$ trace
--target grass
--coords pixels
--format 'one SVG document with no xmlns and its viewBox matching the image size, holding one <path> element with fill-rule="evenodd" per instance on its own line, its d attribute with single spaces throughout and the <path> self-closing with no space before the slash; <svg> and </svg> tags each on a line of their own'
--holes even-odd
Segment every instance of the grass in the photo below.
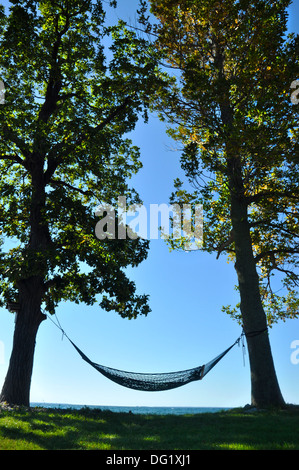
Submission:
<svg viewBox="0 0 299 470">
<path fill-rule="evenodd" d="M 129 413 L 117 413 L 86 408 L 80 410 L 70 409 L 47 409 L 41 408 L 0 410 L 0 450 L 299 450 L 299 407 L 293 406 L 282 410 L 251 412 L 239 409 L 217 413 L 210 413 L 178 416 L 174 415 L 141 415 Z"/>
</svg>

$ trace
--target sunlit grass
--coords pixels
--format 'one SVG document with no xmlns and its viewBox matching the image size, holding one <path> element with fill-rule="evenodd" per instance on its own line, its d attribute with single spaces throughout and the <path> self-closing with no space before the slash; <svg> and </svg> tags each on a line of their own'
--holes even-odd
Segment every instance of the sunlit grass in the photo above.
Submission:
<svg viewBox="0 0 299 470">
<path fill-rule="evenodd" d="M 247 444 L 242 444 L 235 442 L 237 443 L 226 443 L 220 444 L 215 446 L 215 449 L 227 450 L 293 450 L 298 449 L 298 445 L 285 443 L 282 444 L 278 443 L 269 443 L 267 444 L 267 448 L 265 449 L 264 446 L 257 443 L 253 445 Z"/>
<path fill-rule="evenodd" d="M 160 438 L 159 440 L 159 436 L 146 436 L 148 437 L 144 437 L 144 441 L 153 442 L 159 442 Z"/>
<path fill-rule="evenodd" d="M 225 444 L 216 445 L 215 448 L 227 450 L 256 450 L 256 447 L 244 444 L 236 443 L 223 443 Z"/>
<path fill-rule="evenodd" d="M 181 416 L 169 415 L 164 416 L 154 415 L 140 415 L 129 413 L 114 413 L 107 411 L 84 409 L 80 410 L 42 409 L 0 411 L 0 450 L 57 450 L 61 449 L 104 450 L 153 450 L 180 450 L 200 450 L 204 449 L 213 450 L 299 450 L 299 406 L 281 411 L 246 413 L 242 410 L 233 410 L 229 412 L 213 413 Z"/>
</svg>

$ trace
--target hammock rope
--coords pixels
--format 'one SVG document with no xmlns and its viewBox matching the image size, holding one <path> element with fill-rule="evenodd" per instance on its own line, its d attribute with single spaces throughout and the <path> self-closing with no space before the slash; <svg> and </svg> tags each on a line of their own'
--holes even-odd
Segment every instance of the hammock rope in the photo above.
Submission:
<svg viewBox="0 0 299 470">
<path fill-rule="evenodd" d="M 161 373 L 142 373 L 125 371 L 105 366 L 91 361 L 67 335 L 61 326 L 57 318 L 57 324 L 51 319 L 53 318 L 48 317 L 62 332 L 63 336 L 67 336 L 66 337 L 84 361 L 90 365 L 107 378 L 116 383 L 127 388 L 142 391 L 161 391 L 170 390 L 187 384 L 191 382 L 201 380 L 236 344 L 239 344 L 244 335 L 244 331 L 240 336 L 233 344 L 224 351 L 209 362 L 203 365 L 190 369 L 175 372 Z"/>
</svg>

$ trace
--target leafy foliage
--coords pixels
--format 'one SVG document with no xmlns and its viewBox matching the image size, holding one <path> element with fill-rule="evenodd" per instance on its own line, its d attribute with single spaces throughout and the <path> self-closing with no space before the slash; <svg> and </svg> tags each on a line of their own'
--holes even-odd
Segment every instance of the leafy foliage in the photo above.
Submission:
<svg viewBox="0 0 299 470">
<path fill-rule="evenodd" d="M 232 229 L 231 197 L 238 196 L 247 207 L 247 215 L 255 260 L 259 274 L 261 294 L 269 325 L 278 320 L 298 316 L 298 262 L 299 244 L 298 193 L 299 177 L 298 166 L 299 108 L 291 103 L 291 84 L 299 75 L 298 51 L 299 38 L 292 34 L 286 38 L 288 1 L 270 2 L 262 0 L 253 2 L 248 0 L 202 1 L 150 0 L 151 10 L 160 22 L 153 28 L 157 38 L 156 45 L 163 54 L 166 65 L 174 71 L 167 87 L 161 88 L 153 105 L 170 125 L 169 133 L 185 147 L 180 162 L 192 187 L 185 189 L 182 181 L 176 180 L 172 202 L 202 203 L 204 208 L 204 249 L 209 252 L 226 253 L 230 260 L 235 260 L 235 246 Z M 237 308 L 225 307 L 224 310 L 241 320 Z M 230 170 L 231 162 L 239 167 L 232 178 Z M 180 248 L 182 243 L 172 240 L 172 248 Z M 235 194 L 235 187 L 241 188 L 240 194 Z"/>
<path fill-rule="evenodd" d="M 147 257 L 148 242 L 140 240 L 99 241 L 95 238 L 94 229 L 97 221 L 94 214 L 95 207 L 102 202 L 114 205 L 118 195 L 127 196 L 128 203 L 141 202 L 137 193 L 129 187 L 127 180 L 141 168 L 138 150 L 126 135 L 133 130 L 141 113 L 146 114 L 148 95 L 156 82 L 157 62 L 146 41 L 129 31 L 123 22 L 111 28 L 105 27 L 105 13 L 100 0 L 95 2 L 79 0 L 36 1 L 14 0 L 7 18 L 1 6 L 0 19 L 0 75 L 6 86 L 5 105 L 0 106 L 0 130 L 2 138 L 0 144 L 0 223 L 3 242 L 0 263 L 2 305 L 18 298 L 18 285 L 23 280 L 37 275 L 43 279 L 44 287 L 43 301 L 47 311 L 53 313 L 61 299 L 94 304 L 101 295 L 101 307 L 115 310 L 124 317 L 132 318 L 149 312 L 147 295 L 136 295 L 136 286 L 125 275 L 126 266 L 136 266 Z"/>
</svg>

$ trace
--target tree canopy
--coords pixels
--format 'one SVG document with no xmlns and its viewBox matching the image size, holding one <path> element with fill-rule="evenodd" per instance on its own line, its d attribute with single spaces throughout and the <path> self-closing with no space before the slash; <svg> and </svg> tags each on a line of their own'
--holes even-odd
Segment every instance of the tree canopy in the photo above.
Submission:
<svg viewBox="0 0 299 470">
<path fill-rule="evenodd" d="M 157 64 L 145 40 L 139 38 L 121 22 L 110 28 L 105 27 L 105 14 L 101 1 L 28 1 L 14 0 L 8 15 L 0 8 L 0 76 L 6 87 L 5 105 L 0 106 L 0 175 L 0 219 L 2 240 L 13 240 L 13 244 L 4 243 L 0 261 L 1 290 L 2 306 L 9 301 L 18 301 L 18 284 L 24 279 L 34 276 L 42 276 L 44 289 L 42 300 L 46 311 L 53 313 L 61 299 L 92 304 L 102 297 L 101 306 L 108 310 L 113 309 L 123 316 L 130 318 L 149 312 L 147 295 L 136 296 L 136 286 L 126 276 L 125 267 L 136 266 L 147 257 L 148 242 L 140 240 L 120 240 L 99 242 L 93 232 L 97 221 L 94 213 L 96 206 L 103 201 L 114 205 L 118 195 L 125 196 L 129 202 L 141 202 L 137 193 L 129 187 L 128 179 L 142 167 L 138 149 L 126 135 L 133 130 L 139 117 L 146 114 L 148 96 L 156 79 Z"/>
<path fill-rule="evenodd" d="M 155 100 L 155 107 L 169 124 L 169 134 L 183 145 L 181 163 L 192 189 L 176 179 L 172 202 L 185 202 L 202 203 L 204 208 L 204 249 L 209 252 L 226 253 L 229 260 L 236 261 L 235 231 L 232 222 L 231 194 L 236 191 L 245 205 L 255 263 L 259 274 L 259 287 L 269 326 L 280 319 L 297 317 L 299 309 L 298 288 L 298 262 L 299 246 L 298 193 L 299 177 L 298 166 L 299 106 L 293 104 L 291 98 L 291 84 L 299 77 L 298 59 L 299 39 L 293 34 L 287 35 L 287 11 L 290 1 L 270 2 L 266 1 L 193 1 L 151 0 L 151 11 L 159 21 L 154 27 L 157 47 L 163 52 L 165 64 L 174 71 L 167 87 L 162 89 Z M 229 306 L 223 309 L 242 322 L 238 304 L 237 308 Z M 170 242 L 173 248 L 184 248 L 184 239 Z"/>
</svg>

